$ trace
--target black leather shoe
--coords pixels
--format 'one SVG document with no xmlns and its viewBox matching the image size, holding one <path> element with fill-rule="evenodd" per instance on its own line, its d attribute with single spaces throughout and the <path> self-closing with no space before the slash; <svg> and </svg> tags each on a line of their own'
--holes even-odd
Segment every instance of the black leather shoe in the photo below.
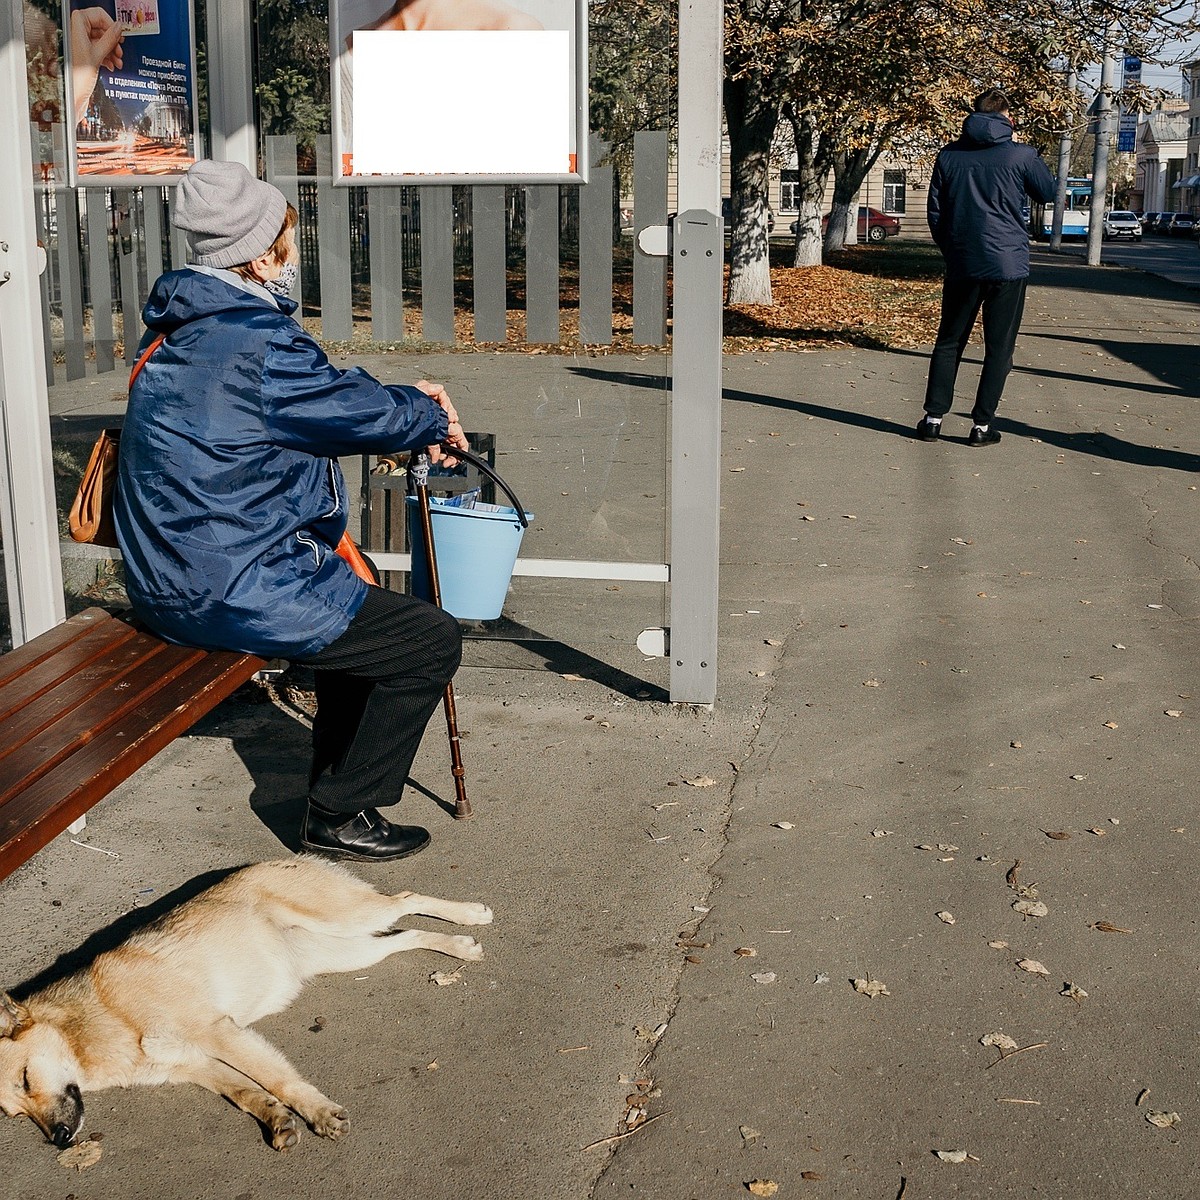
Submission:
<svg viewBox="0 0 1200 1200">
<path fill-rule="evenodd" d="M 428 845 L 431 839 L 427 830 L 416 826 L 391 824 L 376 809 L 370 808 L 348 818 L 343 813 L 328 813 L 309 804 L 301 832 L 301 845 L 307 850 L 346 859 L 369 861 L 384 861 L 402 858 L 417 853 Z"/>
<path fill-rule="evenodd" d="M 1001 439 L 1001 433 L 990 426 L 986 431 L 982 430 L 977 426 L 973 426 L 968 437 L 968 445 L 972 447 L 979 447 L 997 444 Z"/>
<path fill-rule="evenodd" d="M 917 425 L 915 430 L 917 438 L 923 441 L 937 441 L 940 435 L 941 423 L 930 422 L 927 418 L 923 416 Z"/>
</svg>

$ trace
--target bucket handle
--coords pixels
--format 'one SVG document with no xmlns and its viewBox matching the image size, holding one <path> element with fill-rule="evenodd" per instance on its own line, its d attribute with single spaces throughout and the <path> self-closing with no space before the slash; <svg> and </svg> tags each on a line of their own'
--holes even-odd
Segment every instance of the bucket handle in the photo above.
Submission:
<svg viewBox="0 0 1200 1200">
<path fill-rule="evenodd" d="M 528 523 L 524 508 L 513 490 L 490 465 L 486 460 L 470 451 L 453 447 L 445 451 L 455 457 L 468 461 L 500 487 L 514 506 L 522 529 L 527 529 Z"/>
</svg>

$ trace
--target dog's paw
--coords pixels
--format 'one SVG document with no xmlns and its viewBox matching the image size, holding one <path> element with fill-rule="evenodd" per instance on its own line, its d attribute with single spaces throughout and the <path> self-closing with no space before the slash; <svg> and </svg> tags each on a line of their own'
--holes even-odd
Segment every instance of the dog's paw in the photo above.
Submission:
<svg viewBox="0 0 1200 1200">
<path fill-rule="evenodd" d="M 329 1107 L 314 1114 L 310 1122 L 313 1131 L 320 1136 L 336 1140 L 346 1135 L 351 1130 L 347 1110 L 331 1103 Z"/>
<path fill-rule="evenodd" d="M 483 946 L 473 938 L 467 935 L 456 935 L 449 939 L 452 947 L 449 952 L 454 956 L 467 961 L 480 961 L 484 955 Z"/>
<path fill-rule="evenodd" d="M 271 1129 L 272 1136 L 271 1143 L 276 1150 L 281 1151 L 294 1147 L 299 1141 L 301 1134 L 301 1126 L 295 1115 L 288 1113 L 284 1116 L 282 1113 L 272 1120 Z"/>
<path fill-rule="evenodd" d="M 493 922 L 493 912 L 489 907 L 481 903 L 463 903 L 463 914 L 460 923 L 466 925 L 485 925 Z"/>
</svg>

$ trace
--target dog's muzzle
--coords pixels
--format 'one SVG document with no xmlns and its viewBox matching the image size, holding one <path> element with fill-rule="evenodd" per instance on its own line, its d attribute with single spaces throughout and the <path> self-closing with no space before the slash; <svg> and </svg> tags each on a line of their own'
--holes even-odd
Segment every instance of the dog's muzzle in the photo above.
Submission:
<svg viewBox="0 0 1200 1200">
<path fill-rule="evenodd" d="M 71 1145 L 83 1125 L 84 1108 L 80 1091 L 77 1085 L 72 1084 L 67 1087 L 61 1100 L 55 1105 L 50 1128 L 50 1139 L 57 1148 L 63 1149 Z"/>
</svg>

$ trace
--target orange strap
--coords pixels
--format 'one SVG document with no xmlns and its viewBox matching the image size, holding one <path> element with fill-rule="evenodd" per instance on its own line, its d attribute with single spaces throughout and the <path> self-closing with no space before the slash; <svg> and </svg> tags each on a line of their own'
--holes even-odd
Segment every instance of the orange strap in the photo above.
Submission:
<svg viewBox="0 0 1200 1200">
<path fill-rule="evenodd" d="M 166 335 L 160 334 L 150 343 L 142 354 L 133 368 L 130 375 L 128 387 L 132 389 L 133 384 L 147 361 L 150 357 L 164 341 Z"/>
<path fill-rule="evenodd" d="M 344 533 L 334 551 L 346 561 L 356 575 L 368 584 L 376 585 L 378 580 L 370 565 L 348 533 Z"/>
</svg>

